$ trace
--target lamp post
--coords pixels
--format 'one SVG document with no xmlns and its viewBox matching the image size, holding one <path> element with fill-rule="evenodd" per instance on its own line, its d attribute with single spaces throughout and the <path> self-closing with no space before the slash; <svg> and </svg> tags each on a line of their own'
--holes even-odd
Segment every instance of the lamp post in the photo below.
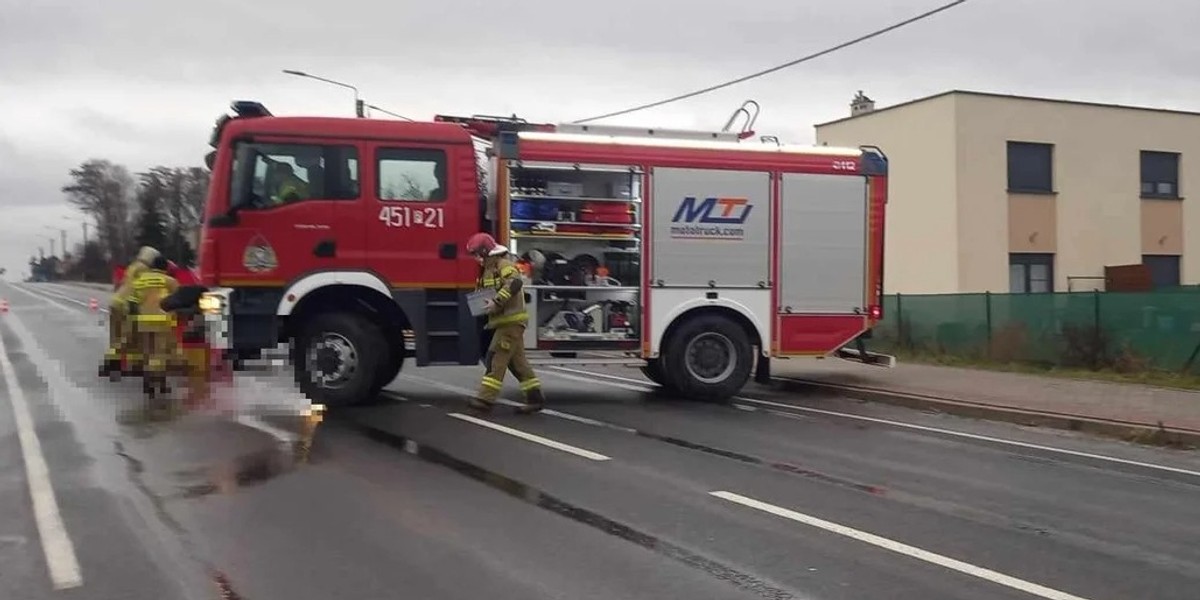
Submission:
<svg viewBox="0 0 1200 600">
<path fill-rule="evenodd" d="M 82 227 L 82 237 L 84 246 L 86 247 L 88 242 L 88 229 L 89 223 L 85 220 L 78 220 L 70 216 L 64 215 L 63 218 L 65 220 L 80 224 Z"/>
<path fill-rule="evenodd" d="M 366 106 L 371 109 L 377 111 L 408 121 L 414 121 L 414 120 L 405 116 L 384 109 L 372 104 L 367 104 Z"/>
<path fill-rule="evenodd" d="M 285 69 L 281 71 L 286 74 L 312 79 L 338 86 L 350 89 L 354 92 L 356 117 L 359 118 L 364 118 L 364 103 L 359 97 L 358 89 L 352 85 L 320 77 L 296 70 Z"/>
<path fill-rule="evenodd" d="M 60 233 L 61 245 L 62 252 L 65 256 L 66 252 L 67 244 L 66 239 L 67 231 L 66 229 L 49 226 L 48 225 L 44 227 L 49 230 L 57 231 Z"/>
</svg>

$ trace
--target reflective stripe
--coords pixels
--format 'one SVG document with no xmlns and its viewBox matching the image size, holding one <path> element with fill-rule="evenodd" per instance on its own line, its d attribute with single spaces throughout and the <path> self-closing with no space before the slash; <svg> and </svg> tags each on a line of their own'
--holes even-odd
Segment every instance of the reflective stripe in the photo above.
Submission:
<svg viewBox="0 0 1200 600">
<path fill-rule="evenodd" d="M 481 382 L 482 386 L 498 390 L 502 389 L 502 382 L 489 376 L 484 376 Z"/>
<path fill-rule="evenodd" d="M 165 277 L 154 275 L 143 275 L 134 281 L 134 287 L 136 289 L 141 290 L 153 287 L 167 287 L 167 281 Z"/>
<path fill-rule="evenodd" d="M 520 383 L 519 389 L 522 391 L 528 391 L 541 387 L 540 380 L 535 377 Z"/>
<path fill-rule="evenodd" d="M 497 293 L 497 298 L 501 300 L 506 300 L 512 296 L 507 289 L 505 289 Z"/>
<path fill-rule="evenodd" d="M 171 315 L 165 314 L 152 314 L 140 314 L 134 315 L 134 320 L 138 322 L 157 322 L 168 323 L 172 321 Z"/>
<path fill-rule="evenodd" d="M 503 315 L 494 317 L 488 321 L 488 327 L 496 327 L 509 324 L 527 322 L 528 316 L 525 311 L 515 313 Z"/>
<path fill-rule="evenodd" d="M 515 266 L 509 264 L 504 267 L 500 270 L 499 277 L 502 278 L 510 278 L 519 276 L 520 272 Z"/>
</svg>

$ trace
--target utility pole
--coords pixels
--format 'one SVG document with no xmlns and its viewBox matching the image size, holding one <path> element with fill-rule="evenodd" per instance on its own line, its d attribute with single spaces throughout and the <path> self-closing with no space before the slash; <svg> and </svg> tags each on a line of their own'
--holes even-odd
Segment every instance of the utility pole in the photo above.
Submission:
<svg viewBox="0 0 1200 600">
<path fill-rule="evenodd" d="M 365 118 L 363 101 L 359 97 L 359 91 L 355 86 L 313 75 L 297 70 L 284 69 L 282 72 L 290 75 L 312 79 L 353 90 L 355 102 L 355 113 L 357 118 Z"/>
<path fill-rule="evenodd" d="M 51 230 L 58 231 L 60 235 L 62 253 L 65 255 L 67 252 L 67 244 L 66 240 L 67 230 L 63 228 L 59 228 L 50 226 L 46 226 L 46 228 Z"/>
</svg>

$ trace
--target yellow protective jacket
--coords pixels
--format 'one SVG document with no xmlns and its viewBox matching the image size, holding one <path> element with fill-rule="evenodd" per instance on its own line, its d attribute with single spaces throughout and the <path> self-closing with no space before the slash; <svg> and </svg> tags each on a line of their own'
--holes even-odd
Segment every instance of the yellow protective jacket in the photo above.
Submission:
<svg viewBox="0 0 1200 600">
<path fill-rule="evenodd" d="M 508 257 L 503 255 L 487 257 L 484 262 L 483 271 L 477 283 L 477 289 L 492 289 L 496 291 L 495 306 L 489 313 L 486 328 L 493 329 L 506 325 L 518 324 L 525 325 L 528 321 L 523 290 L 523 282 L 520 271 Z"/>
<path fill-rule="evenodd" d="M 115 293 L 111 304 L 124 304 L 130 301 L 133 290 L 133 283 L 139 275 L 149 269 L 149 265 L 158 257 L 159 253 L 154 247 L 142 246 L 135 258 L 124 271 L 122 280 Z"/>
<path fill-rule="evenodd" d="M 307 199 L 309 195 L 308 184 L 293 174 L 285 178 L 281 183 L 279 188 L 278 197 L 281 202 L 290 202 Z"/>
<path fill-rule="evenodd" d="M 132 284 L 132 293 L 129 300 L 138 305 L 134 320 L 139 326 L 146 325 L 163 325 L 169 327 L 175 326 L 173 314 L 163 310 L 160 305 L 162 300 L 177 290 L 179 286 L 177 280 L 163 271 L 148 269 L 137 275 Z"/>
</svg>

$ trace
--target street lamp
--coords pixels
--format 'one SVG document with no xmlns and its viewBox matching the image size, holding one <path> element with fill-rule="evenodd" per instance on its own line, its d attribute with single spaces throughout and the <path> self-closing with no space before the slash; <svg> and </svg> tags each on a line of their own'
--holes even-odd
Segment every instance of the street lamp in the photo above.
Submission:
<svg viewBox="0 0 1200 600">
<path fill-rule="evenodd" d="M 384 109 L 372 104 L 366 104 L 367 107 L 373 110 L 377 111 L 408 121 L 415 121 L 412 119 L 404 116 Z"/>
<path fill-rule="evenodd" d="M 61 237 L 61 247 L 63 255 L 67 254 L 66 253 L 67 244 L 66 240 L 67 230 L 62 228 L 59 228 L 47 225 L 45 228 L 51 230 L 59 232 Z"/>
<path fill-rule="evenodd" d="M 350 89 L 354 92 L 356 116 L 359 118 L 364 118 L 364 106 L 363 101 L 359 99 L 359 93 L 356 87 L 348 84 L 332 80 L 309 74 L 301 71 L 284 69 L 283 73 L 300 77 L 308 78 L 343 87 Z"/>
</svg>

